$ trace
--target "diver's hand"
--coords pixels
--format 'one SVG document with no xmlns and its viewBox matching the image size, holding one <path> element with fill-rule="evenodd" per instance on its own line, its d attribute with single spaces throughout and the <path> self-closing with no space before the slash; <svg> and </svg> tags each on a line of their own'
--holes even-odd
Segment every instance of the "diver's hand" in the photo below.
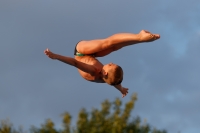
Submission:
<svg viewBox="0 0 200 133">
<path fill-rule="evenodd" d="M 126 96 L 128 93 L 128 88 L 121 87 L 123 86 L 120 84 L 117 85 L 114 85 L 115 88 L 119 90 L 122 94 L 122 98 Z"/>
<path fill-rule="evenodd" d="M 48 57 L 52 59 L 56 59 L 56 54 L 55 54 L 52 52 L 47 48 L 44 52 Z"/>
<path fill-rule="evenodd" d="M 128 93 L 128 88 L 126 88 L 122 87 L 120 91 L 122 94 L 122 98 L 126 96 Z"/>
</svg>

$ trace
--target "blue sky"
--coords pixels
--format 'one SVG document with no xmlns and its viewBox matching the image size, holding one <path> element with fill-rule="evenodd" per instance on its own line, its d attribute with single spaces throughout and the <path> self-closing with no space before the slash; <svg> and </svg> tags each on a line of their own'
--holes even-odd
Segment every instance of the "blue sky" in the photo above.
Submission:
<svg viewBox="0 0 200 133">
<path fill-rule="evenodd" d="M 76 43 L 81 40 L 86 40 L 104 38 L 119 32 L 126 32 L 137 33 L 143 29 L 160 34 L 161 38 L 155 42 L 139 44 L 124 48 L 105 57 L 98 59 L 105 64 L 111 62 L 118 64 L 124 68 L 124 80 L 122 85 L 129 88 L 129 95 L 122 99 L 124 103 L 129 100 L 132 93 L 138 93 L 138 99 L 132 116 L 139 116 L 143 119 L 147 119 L 147 122 L 160 129 L 165 129 L 172 133 L 180 131 L 182 133 L 195 133 L 199 131 L 200 115 L 199 116 L 200 108 L 199 104 L 200 98 L 200 84 L 199 80 L 200 66 L 199 55 L 200 43 L 200 1 L 196 0 L 167 0 L 169 1 L 159 0 L 121 1 L 109 1 L 105 0 L 97 1 L 90 0 L 84 1 L 68 1 L 62 0 L 58 1 L 50 0 L 0 0 L 0 59 L 1 63 L 0 68 L 0 120 L 8 118 L 16 126 L 23 125 L 26 129 L 31 125 L 40 126 L 47 118 L 51 118 L 59 127 L 61 123 L 61 114 L 66 111 L 70 112 L 75 121 L 76 115 L 83 106 L 89 111 L 93 107 L 98 108 L 103 100 L 108 99 L 112 101 L 117 97 L 121 97 L 120 93 L 112 87 L 105 84 L 99 84 L 88 82 L 81 78 L 76 69 L 63 63 L 49 59 L 42 53 L 47 47 L 54 52 L 60 54 L 73 57 L 73 51 Z"/>
</svg>

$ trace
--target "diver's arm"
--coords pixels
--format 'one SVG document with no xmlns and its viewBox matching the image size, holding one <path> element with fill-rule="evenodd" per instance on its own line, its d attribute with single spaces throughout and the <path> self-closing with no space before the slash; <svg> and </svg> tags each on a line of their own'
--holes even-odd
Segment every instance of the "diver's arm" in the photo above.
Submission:
<svg viewBox="0 0 200 133">
<path fill-rule="evenodd" d="M 91 65 L 89 65 L 85 63 L 78 61 L 76 59 L 69 57 L 56 54 L 56 59 L 60 61 L 73 66 L 87 73 L 91 73 L 89 74 L 94 75 L 95 73 L 95 67 L 94 67 Z"/>
<path fill-rule="evenodd" d="M 61 61 L 62 62 L 75 67 L 87 73 L 91 73 L 89 74 L 94 75 L 95 73 L 95 67 L 94 67 L 91 65 L 86 64 L 76 60 L 75 59 L 70 57 L 64 56 L 57 54 L 56 54 L 52 52 L 48 49 L 47 48 L 44 52 L 49 58 Z"/>
</svg>

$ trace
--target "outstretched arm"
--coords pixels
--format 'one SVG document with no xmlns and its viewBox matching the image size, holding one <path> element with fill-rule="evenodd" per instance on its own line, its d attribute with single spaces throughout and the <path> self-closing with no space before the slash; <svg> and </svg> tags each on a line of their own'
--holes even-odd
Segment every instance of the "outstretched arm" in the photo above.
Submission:
<svg viewBox="0 0 200 133">
<path fill-rule="evenodd" d="M 128 88 L 125 88 L 121 86 L 121 84 L 117 85 L 114 86 L 114 87 L 119 90 L 122 94 L 122 98 L 126 96 L 128 93 Z"/>
<path fill-rule="evenodd" d="M 48 49 L 47 48 L 44 52 L 49 58 L 53 59 L 58 60 L 67 64 L 75 67 L 83 71 L 91 74 L 92 75 L 96 73 L 94 72 L 96 72 L 94 67 L 91 65 L 86 64 L 76 60 L 75 59 L 70 57 L 64 56 L 57 54 L 56 54 L 52 52 Z"/>
</svg>

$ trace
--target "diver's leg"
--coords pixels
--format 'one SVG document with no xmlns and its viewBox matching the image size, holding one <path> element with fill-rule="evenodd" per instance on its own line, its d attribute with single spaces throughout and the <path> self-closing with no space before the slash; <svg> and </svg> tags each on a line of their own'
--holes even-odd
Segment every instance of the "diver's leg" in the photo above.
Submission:
<svg viewBox="0 0 200 133">
<path fill-rule="evenodd" d="M 148 42 L 153 41 L 159 38 L 160 36 L 157 34 L 153 34 L 147 31 L 143 30 L 138 34 L 126 33 L 121 33 L 115 34 L 105 39 L 94 40 L 86 41 L 82 41 L 78 43 L 77 48 L 78 52 L 82 53 L 83 54 L 95 54 L 95 56 L 104 56 L 123 47 L 130 45 L 137 44 L 135 43 Z"/>
</svg>

